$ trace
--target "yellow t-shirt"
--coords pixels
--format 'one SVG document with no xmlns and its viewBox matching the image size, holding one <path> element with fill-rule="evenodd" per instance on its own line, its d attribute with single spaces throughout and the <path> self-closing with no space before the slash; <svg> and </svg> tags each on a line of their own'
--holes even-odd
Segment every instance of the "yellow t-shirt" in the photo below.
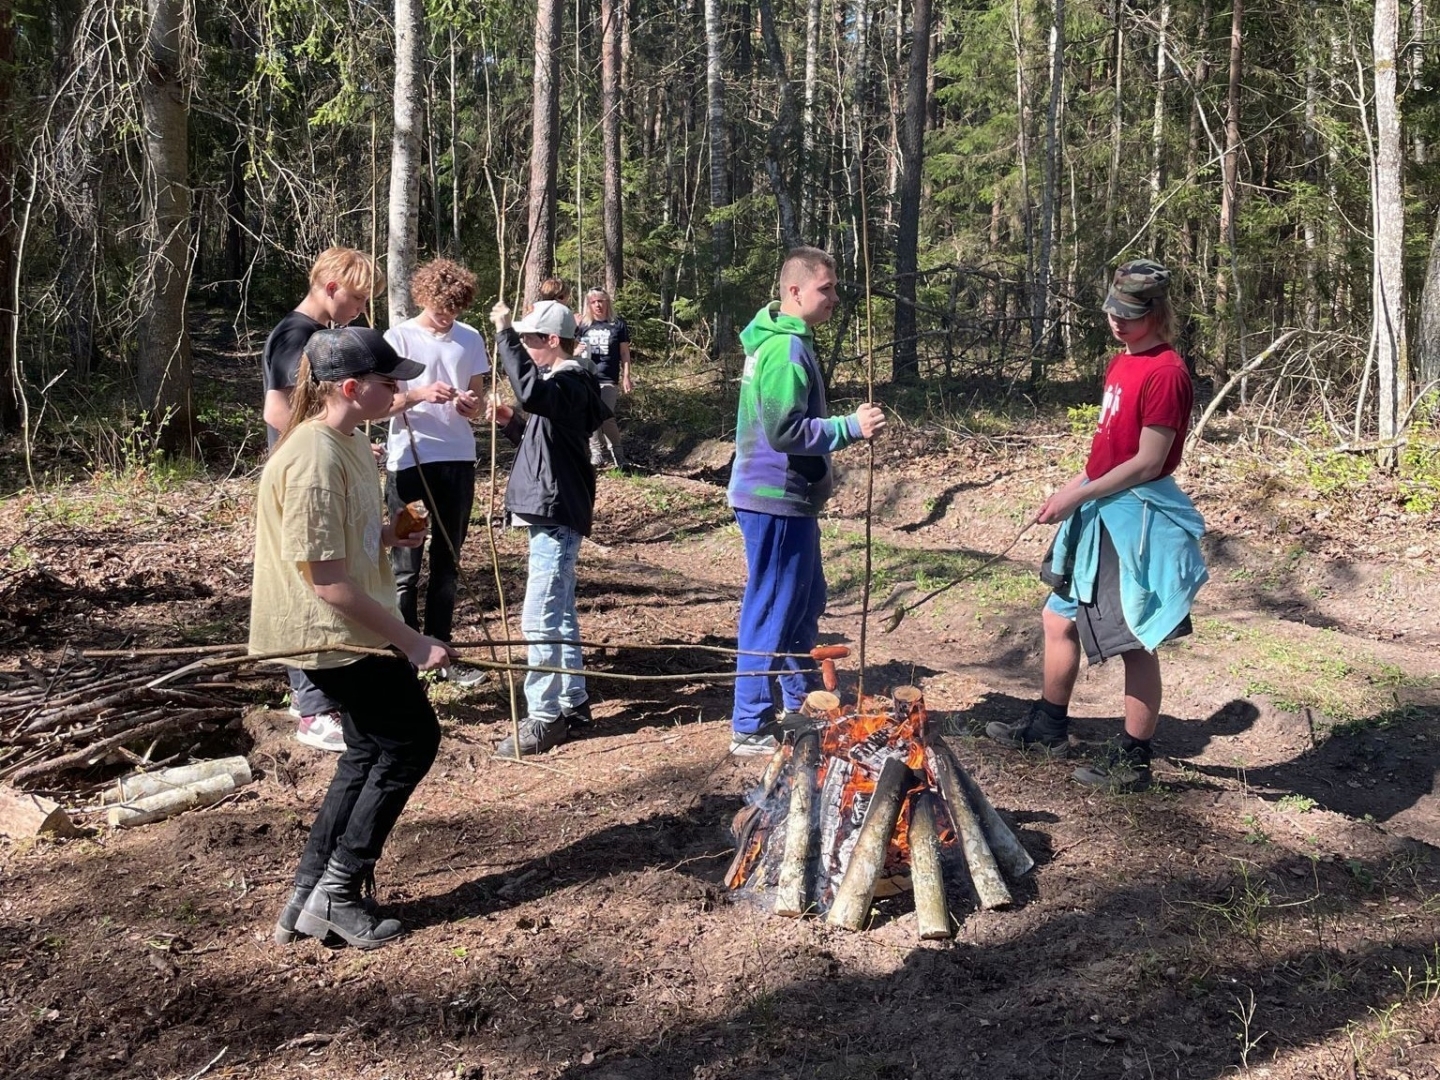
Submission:
<svg viewBox="0 0 1440 1080">
<path fill-rule="evenodd" d="M 338 667 L 361 658 L 358 654 L 325 649 L 338 644 L 385 648 L 387 639 L 349 620 L 315 594 L 307 563 L 341 559 L 356 586 L 399 617 L 393 575 L 381 546 L 382 505 L 376 465 L 369 443 L 359 430 L 344 436 L 318 419 L 301 425 L 277 448 L 263 469 L 257 497 L 255 556 L 252 589 L 249 652 L 255 654 L 314 649 L 279 662 L 309 668 Z"/>
</svg>

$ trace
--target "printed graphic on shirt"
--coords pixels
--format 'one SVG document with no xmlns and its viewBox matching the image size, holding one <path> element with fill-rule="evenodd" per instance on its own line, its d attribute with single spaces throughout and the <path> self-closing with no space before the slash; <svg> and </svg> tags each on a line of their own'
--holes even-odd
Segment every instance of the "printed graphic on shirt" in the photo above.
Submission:
<svg viewBox="0 0 1440 1080">
<path fill-rule="evenodd" d="M 1123 388 L 1117 384 L 1108 384 L 1105 388 L 1096 431 L 1104 431 L 1107 427 L 1110 420 L 1119 413 L 1121 407 Z"/>
</svg>

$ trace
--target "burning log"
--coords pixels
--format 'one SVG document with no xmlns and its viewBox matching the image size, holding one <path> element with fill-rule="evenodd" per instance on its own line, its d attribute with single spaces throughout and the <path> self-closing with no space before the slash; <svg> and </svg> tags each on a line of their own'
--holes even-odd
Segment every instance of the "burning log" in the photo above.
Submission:
<svg viewBox="0 0 1440 1080">
<path fill-rule="evenodd" d="M 918 930 L 922 940 L 949 939 L 953 933 L 946 899 L 941 857 L 941 846 L 937 824 L 936 799 L 926 790 L 912 796 L 909 830 L 910 859 Z"/>
<path fill-rule="evenodd" d="M 782 745 L 767 765 L 763 779 L 732 823 L 738 849 L 725 877 L 727 886 L 769 898 L 777 914 L 795 918 L 809 911 L 824 916 L 829 924 L 857 930 L 865 927 L 873 900 L 905 890 L 914 891 L 918 934 L 924 939 L 949 938 L 955 928 L 946 894 L 947 877 L 958 885 L 963 870 L 982 910 L 1012 903 L 1004 875 L 1020 876 L 1034 866 L 1028 854 L 931 727 L 921 691 L 914 687 L 897 687 L 889 701 L 866 696 L 863 709 L 845 710 L 834 693 L 819 690 L 808 695 L 799 720 L 787 721 Z"/>
<path fill-rule="evenodd" d="M 863 928 L 879 880 L 885 868 L 887 852 L 899 818 L 907 787 L 913 776 L 902 759 L 892 757 L 887 759 L 878 779 L 857 839 L 849 854 L 846 869 L 826 918 L 827 923 L 855 930 Z"/>
<path fill-rule="evenodd" d="M 819 754 L 819 736 L 813 732 L 807 732 L 797 740 L 792 757 L 794 768 L 791 782 L 789 810 L 786 821 L 786 832 L 775 907 L 777 915 L 797 917 L 808 907 L 806 881 L 809 862 L 816 775 Z"/>
</svg>

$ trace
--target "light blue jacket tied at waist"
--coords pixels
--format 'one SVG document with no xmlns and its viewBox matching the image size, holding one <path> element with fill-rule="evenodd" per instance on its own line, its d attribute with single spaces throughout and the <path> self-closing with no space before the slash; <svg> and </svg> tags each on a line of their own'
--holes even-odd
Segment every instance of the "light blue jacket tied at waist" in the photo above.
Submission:
<svg viewBox="0 0 1440 1080">
<path fill-rule="evenodd" d="M 1185 619 L 1198 592 L 1209 576 L 1198 542 L 1205 532 L 1203 516 L 1169 475 L 1084 504 L 1062 524 L 1056 536 L 1052 569 L 1063 577 L 1065 552 L 1073 546 L 1074 564 L 1070 576 L 1071 595 L 1082 603 L 1094 603 L 1100 551 L 1100 526 L 1103 522 L 1119 557 L 1121 608 L 1132 634 L 1148 650 L 1153 650 Z"/>
</svg>

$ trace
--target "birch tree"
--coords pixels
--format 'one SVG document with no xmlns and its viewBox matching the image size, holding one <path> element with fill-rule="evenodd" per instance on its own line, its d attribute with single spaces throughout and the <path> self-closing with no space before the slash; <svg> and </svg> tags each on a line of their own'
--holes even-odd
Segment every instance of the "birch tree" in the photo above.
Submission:
<svg viewBox="0 0 1440 1080">
<path fill-rule="evenodd" d="M 395 0 L 395 55 L 392 151 L 389 196 L 387 263 L 389 323 L 393 326 L 415 314 L 410 291 L 411 278 L 417 261 L 421 156 L 421 133 L 424 105 L 424 86 L 422 69 L 423 29 L 423 0 Z"/>
<path fill-rule="evenodd" d="M 704 25 L 707 63 L 706 86 L 709 162 L 709 189 L 712 219 L 712 279 L 715 322 L 711 353 L 719 357 L 728 346 L 729 315 L 724 296 L 724 274 L 729 262 L 732 234 L 728 211 L 730 200 L 727 165 L 728 159 L 726 127 L 722 38 L 721 0 L 704 0 Z"/>
<path fill-rule="evenodd" d="M 1376 138 L 1374 205 L 1374 236 L 1373 313 L 1377 363 L 1378 421 L 1381 465 L 1392 468 L 1396 460 L 1395 440 L 1399 437 L 1401 418 L 1408 404 L 1408 359 L 1406 345 L 1403 276 L 1404 212 L 1401 183 L 1401 123 L 1396 101 L 1399 0 L 1375 0 L 1373 44 Z"/>
</svg>

